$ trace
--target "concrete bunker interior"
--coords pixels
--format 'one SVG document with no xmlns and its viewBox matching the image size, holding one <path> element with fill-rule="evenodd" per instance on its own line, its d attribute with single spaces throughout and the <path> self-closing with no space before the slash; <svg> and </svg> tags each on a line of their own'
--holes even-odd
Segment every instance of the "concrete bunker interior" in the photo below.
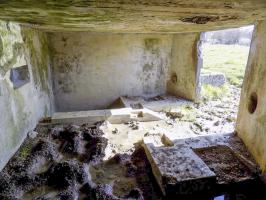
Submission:
<svg viewBox="0 0 266 200">
<path fill-rule="evenodd" d="M 0 199 L 200 199 L 258 199 L 265 194 L 263 189 L 266 165 L 265 113 L 266 27 L 266 2 L 261 0 L 223 1 L 214 0 L 182 1 L 103 1 L 99 2 L 85 1 L 50 1 L 42 2 L 13 0 L 0 2 L 0 106 L 1 115 L 0 150 Z M 216 128 L 206 131 L 197 123 L 197 116 L 209 113 L 207 109 L 195 114 L 195 109 L 200 103 L 200 70 L 202 66 L 202 56 L 200 46 L 202 32 L 243 26 L 254 24 L 254 30 L 243 83 L 239 108 L 234 132 L 225 134 L 223 129 Z"/>
</svg>

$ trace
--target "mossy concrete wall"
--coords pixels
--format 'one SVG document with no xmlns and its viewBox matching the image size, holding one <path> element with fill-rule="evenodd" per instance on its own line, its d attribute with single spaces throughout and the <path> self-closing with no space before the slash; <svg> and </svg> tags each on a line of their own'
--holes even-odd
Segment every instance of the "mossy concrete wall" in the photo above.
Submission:
<svg viewBox="0 0 266 200">
<path fill-rule="evenodd" d="M 266 172 L 266 20 L 258 23 L 255 27 L 247 66 L 242 90 L 239 110 L 237 122 L 237 132 L 253 155 L 263 171 Z"/>
<path fill-rule="evenodd" d="M 121 96 L 138 96 L 149 97 L 167 93 L 168 81 L 173 78 L 169 73 L 169 69 L 175 72 L 178 78 L 171 89 L 172 94 L 195 100 L 197 67 L 197 44 L 198 34 L 102 34 L 94 34 L 82 32 L 73 32 L 71 33 L 50 33 L 49 35 L 52 52 L 53 69 L 52 76 L 54 88 L 53 89 L 55 98 L 56 108 L 59 111 L 67 111 L 97 109 L 105 108 Z"/>
<path fill-rule="evenodd" d="M 33 130 L 40 118 L 50 114 L 52 108 L 50 103 L 51 93 L 49 86 L 49 68 L 47 45 L 46 40 L 45 42 L 46 35 L 38 31 L 31 29 L 22 29 L 19 25 L 12 23 L 8 23 L 1 21 L 0 24 L 0 114 L 1 112 L 0 119 L 0 170 L 2 169 L 21 144 L 26 136 L 28 131 Z M 10 80 L 10 68 L 19 67 L 23 65 L 29 65 L 30 82 L 16 89 L 13 88 L 13 84 Z"/>
</svg>

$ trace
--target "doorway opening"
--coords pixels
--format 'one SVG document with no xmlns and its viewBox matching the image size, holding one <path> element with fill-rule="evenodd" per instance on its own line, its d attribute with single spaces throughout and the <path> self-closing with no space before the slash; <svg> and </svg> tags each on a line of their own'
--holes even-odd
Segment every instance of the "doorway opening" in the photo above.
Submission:
<svg viewBox="0 0 266 200">
<path fill-rule="evenodd" d="M 201 46 L 203 61 L 203 65 L 200 78 L 201 82 L 201 105 L 199 109 L 204 113 L 203 119 L 200 122 L 203 130 L 212 132 L 213 133 L 229 133 L 235 131 L 235 125 L 239 103 L 241 90 L 248 58 L 251 40 L 254 27 L 253 25 L 238 28 L 223 30 L 202 33 L 202 46 Z M 254 107 L 250 106 L 250 111 L 254 112 Z"/>
</svg>

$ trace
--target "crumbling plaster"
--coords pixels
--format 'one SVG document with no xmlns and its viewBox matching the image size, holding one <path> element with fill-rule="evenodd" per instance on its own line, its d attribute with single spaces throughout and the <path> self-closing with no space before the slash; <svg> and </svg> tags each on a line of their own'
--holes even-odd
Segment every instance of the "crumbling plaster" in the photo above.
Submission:
<svg viewBox="0 0 266 200">
<path fill-rule="evenodd" d="M 44 42 L 46 35 L 40 31 L 22 28 L 17 24 L 12 23 L 0 22 L 0 34 L 2 46 L 0 57 L 0 107 L 0 128 L 0 171 L 10 158 L 20 146 L 27 134 L 27 132 L 34 129 L 39 119 L 45 116 L 50 115 L 52 107 L 50 102 L 51 94 L 49 83 L 48 81 L 49 65 L 45 49 L 48 44 Z M 10 79 L 10 69 L 16 67 L 22 66 L 23 65 L 28 65 L 30 76 L 30 82 L 17 89 L 13 89 L 13 85 Z"/>
</svg>

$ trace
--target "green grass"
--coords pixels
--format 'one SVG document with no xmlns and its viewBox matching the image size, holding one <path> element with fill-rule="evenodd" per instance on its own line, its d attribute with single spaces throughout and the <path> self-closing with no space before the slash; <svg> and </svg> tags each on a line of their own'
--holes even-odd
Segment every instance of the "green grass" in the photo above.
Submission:
<svg viewBox="0 0 266 200">
<path fill-rule="evenodd" d="M 201 95 L 202 93 L 203 100 L 207 101 L 211 100 L 215 100 L 220 99 L 224 96 L 228 94 L 229 91 L 228 84 L 225 85 L 221 87 L 216 87 L 209 85 L 203 85 L 202 88 Z"/>
<path fill-rule="evenodd" d="M 229 83 L 238 87 L 241 87 L 243 80 L 245 70 L 249 52 L 249 47 L 247 46 L 233 45 L 218 45 L 204 44 L 203 47 L 203 63 L 202 74 L 207 74 L 220 72 L 225 74 Z"/>
</svg>

